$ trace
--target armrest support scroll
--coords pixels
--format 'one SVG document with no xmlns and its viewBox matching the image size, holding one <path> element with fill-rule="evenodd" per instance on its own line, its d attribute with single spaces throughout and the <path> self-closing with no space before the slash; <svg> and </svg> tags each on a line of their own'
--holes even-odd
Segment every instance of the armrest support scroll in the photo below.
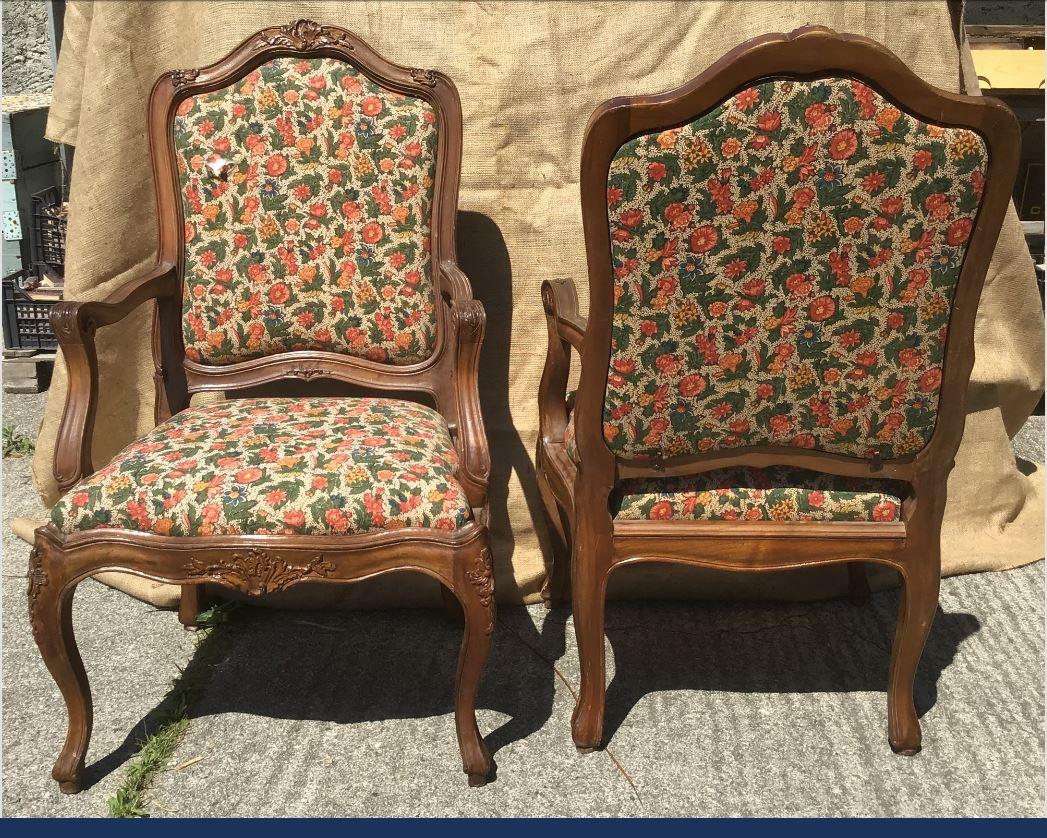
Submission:
<svg viewBox="0 0 1047 838">
<path fill-rule="evenodd" d="M 441 278 L 440 286 L 443 293 L 450 301 L 467 301 L 472 299 L 473 295 L 470 281 L 467 276 L 456 263 L 450 260 L 443 260 L 439 266 Z"/>
<path fill-rule="evenodd" d="M 542 282 L 542 299 L 547 321 L 548 341 L 547 356 L 539 391 L 539 419 L 541 440 L 546 443 L 563 442 L 568 420 L 566 393 L 571 361 L 570 352 L 572 346 L 580 355 L 584 345 L 587 322 L 579 313 L 576 287 L 571 279 L 555 279 Z"/>
<path fill-rule="evenodd" d="M 542 287 L 542 298 L 547 317 L 552 319 L 555 324 L 558 335 L 581 353 L 587 328 L 587 320 L 579 314 L 577 292 L 574 282 L 567 278 L 544 281 Z"/>
<path fill-rule="evenodd" d="M 475 299 L 455 299 L 450 304 L 452 321 L 457 340 L 456 383 L 459 420 L 460 458 L 460 478 L 472 506 L 481 506 L 486 502 L 491 464 L 479 397 L 478 383 L 480 353 L 486 327 L 486 316 L 483 305 Z"/>
<path fill-rule="evenodd" d="M 178 294 L 177 274 L 174 265 L 160 264 L 145 276 L 127 283 L 104 300 L 86 302 L 64 301 L 57 303 L 51 310 L 50 321 L 66 363 L 68 382 L 67 396 L 54 451 L 53 472 L 60 491 L 65 492 L 76 483 L 93 472 L 91 446 L 98 391 L 98 371 L 95 335 L 97 329 L 120 321 L 147 300 Z"/>
</svg>

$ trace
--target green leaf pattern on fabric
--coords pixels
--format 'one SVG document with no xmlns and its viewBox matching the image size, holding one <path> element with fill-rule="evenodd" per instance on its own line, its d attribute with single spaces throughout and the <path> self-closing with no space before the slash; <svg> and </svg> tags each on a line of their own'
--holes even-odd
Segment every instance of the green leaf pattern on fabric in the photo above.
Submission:
<svg viewBox="0 0 1047 838">
<path fill-rule="evenodd" d="M 983 190 L 988 157 L 983 140 L 972 131 L 931 125 L 906 114 L 862 82 L 841 77 L 809 81 L 771 80 L 743 90 L 707 114 L 679 128 L 633 138 L 618 151 L 610 166 L 607 193 L 614 275 L 612 344 L 604 413 L 604 436 L 613 453 L 624 458 L 661 458 L 755 445 L 784 445 L 862 457 L 909 455 L 926 446 L 935 425 L 946 335 L 955 287 Z"/>
<path fill-rule="evenodd" d="M 711 471 L 692 476 L 674 478 L 625 480 L 611 499 L 613 517 L 620 520 L 634 519 L 657 520 L 669 519 L 775 521 L 856 521 L 891 522 L 900 519 L 901 499 L 906 493 L 905 485 L 891 481 L 842 477 L 788 467 L 753 468 L 737 467 Z"/>
<path fill-rule="evenodd" d="M 411 402 L 378 398 L 237 399 L 186 409 L 127 447 L 105 467 L 66 492 L 53 509 L 51 521 L 63 533 L 110 527 L 173 536 L 210 536 L 240 534 L 348 534 L 411 527 L 457 530 L 473 517 L 466 495 L 456 477 L 459 462 L 444 419 L 434 410 Z"/>
<path fill-rule="evenodd" d="M 430 222 L 436 164 L 437 131 L 435 110 L 426 102 L 382 88 L 351 65 L 331 58 L 304 59 L 281 57 L 264 64 L 230 87 L 187 99 L 177 110 L 174 127 L 185 222 L 185 268 L 183 330 L 187 358 L 196 362 L 220 365 L 297 349 L 332 351 L 399 366 L 430 358 L 436 343 L 436 314 L 430 250 Z"/>
</svg>

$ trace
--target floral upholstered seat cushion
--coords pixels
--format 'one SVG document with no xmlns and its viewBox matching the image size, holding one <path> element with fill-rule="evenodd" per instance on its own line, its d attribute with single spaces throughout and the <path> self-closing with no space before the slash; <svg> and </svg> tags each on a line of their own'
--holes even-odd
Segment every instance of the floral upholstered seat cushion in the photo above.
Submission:
<svg viewBox="0 0 1047 838">
<path fill-rule="evenodd" d="M 178 161 L 185 224 L 184 343 L 190 361 L 219 365 L 296 349 L 326 350 L 401 365 L 424 361 L 435 348 L 436 322 L 434 286 L 429 246 L 437 144 L 437 114 L 429 103 L 384 89 L 353 66 L 335 59 L 279 57 L 266 63 L 229 87 L 183 100 L 176 113 L 173 133 Z"/>
<path fill-rule="evenodd" d="M 655 520 L 671 519 L 817 521 L 869 521 L 888 522 L 898 520 L 906 486 L 896 481 L 841 477 L 792 467 L 751 468 L 735 466 L 686 477 L 632 479 L 623 481 L 611 497 L 612 513 L 616 520 L 638 519 Z M 579 458 L 573 420 L 566 427 L 565 442 L 568 455 L 577 463 Z"/>
<path fill-rule="evenodd" d="M 861 81 L 838 77 L 809 80 L 773 79 L 745 89 L 682 128 L 635 137 L 619 149 L 610 166 L 607 193 L 614 276 L 612 343 L 604 411 L 604 436 L 613 452 L 622 458 L 661 458 L 750 445 L 787 445 L 861 457 L 889 458 L 914 453 L 927 444 L 935 424 L 944 348 L 954 292 L 982 195 L 988 161 L 984 141 L 972 131 L 928 124 L 903 111 Z"/>
<path fill-rule="evenodd" d="M 737 467 L 716 470 L 686 477 L 655 479 L 634 479 L 623 481 L 612 497 L 612 512 L 616 520 L 639 519 L 654 520 L 677 519 L 712 520 L 823 521 L 858 521 L 889 522 L 899 520 L 906 485 L 891 481 L 841 477 L 788 467 L 753 468 Z"/>
<path fill-rule="evenodd" d="M 458 529 L 473 517 L 464 491 L 455 478 L 458 461 L 444 418 L 428 407 L 398 400 L 369 398 L 238 399 L 184 410 L 123 450 L 108 465 L 71 489 L 53 508 L 52 523 L 64 533 L 111 527 L 172 536 L 211 536 L 233 534 L 351 534 L 407 527 Z"/>
</svg>

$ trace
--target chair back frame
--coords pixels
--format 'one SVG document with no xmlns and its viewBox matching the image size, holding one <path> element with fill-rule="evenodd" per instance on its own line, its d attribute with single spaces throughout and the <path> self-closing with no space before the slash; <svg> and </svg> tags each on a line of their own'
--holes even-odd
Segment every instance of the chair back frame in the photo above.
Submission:
<svg viewBox="0 0 1047 838">
<path fill-rule="evenodd" d="M 154 341 L 157 368 L 166 371 L 184 368 L 185 393 L 180 382 L 167 395 L 172 413 L 193 392 L 238 389 L 284 379 L 330 378 L 362 386 L 387 390 L 425 392 L 435 399 L 440 410 L 453 406 L 454 357 L 449 308 L 441 300 L 469 299 L 472 294 L 456 266 L 455 230 L 462 147 L 462 117 L 459 96 L 451 80 L 439 72 L 398 66 L 386 60 L 350 31 L 299 20 L 289 26 L 269 28 L 249 37 L 221 61 L 199 69 L 175 70 L 162 75 L 152 89 L 149 108 L 149 136 L 157 198 L 160 262 L 175 266 L 180 282 L 184 282 L 183 210 L 173 134 L 174 116 L 179 104 L 188 98 L 226 88 L 261 65 L 277 57 L 315 58 L 324 56 L 351 64 L 383 88 L 430 103 L 437 116 L 437 156 L 431 220 L 431 259 L 437 318 L 437 342 L 431 357 L 417 363 L 399 366 L 329 351 L 303 350 L 290 351 L 218 366 L 185 359 L 180 324 L 181 310 L 167 306 L 159 310 Z"/>
<path fill-rule="evenodd" d="M 884 477 L 910 481 L 926 470 L 948 471 L 962 434 L 966 389 L 973 363 L 973 328 L 979 297 L 1003 218 L 1017 164 L 1017 148 L 1013 141 L 1014 116 L 997 100 L 951 94 L 928 85 L 885 48 L 867 38 L 838 34 L 822 27 L 808 27 L 787 37 L 775 33 L 741 45 L 686 85 L 660 95 L 615 98 L 601 105 L 589 120 L 583 145 L 581 176 L 582 212 L 588 264 L 590 305 L 575 417 L 579 454 L 590 476 L 595 471 L 613 478 L 691 474 L 731 465 L 790 465 L 834 474 Z M 756 446 L 648 462 L 632 462 L 615 457 L 602 438 L 602 418 L 611 346 L 613 287 L 606 187 L 611 160 L 622 145 L 637 136 L 680 126 L 706 112 L 745 87 L 773 77 L 809 79 L 836 74 L 861 80 L 894 101 L 900 108 L 929 123 L 973 129 L 984 138 L 989 152 L 987 184 L 957 285 L 944 362 L 937 423 L 929 443 L 915 454 L 882 461 L 787 446 Z"/>
<path fill-rule="evenodd" d="M 429 397 L 446 420 L 462 464 L 461 481 L 475 510 L 485 509 L 490 460 L 477 392 L 479 354 L 486 316 L 456 258 L 456 222 L 462 148 L 462 116 L 459 96 L 450 78 L 434 70 L 402 67 L 383 58 L 356 35 L 344 29 L 299 19 L 287 25 L 267 28 L 249 37 L 224 58 L 201 69 L 171 70 L 160 77 L 150 92 L 148 130 L 157 204 L 158 248 L 156 264 L 146 276 L 127 282 L 102 303 L 59 303 L 52 312 L 52 322 L 70 372 L 69 395 L 55 448 L 54 471 L 59 488 L 64 491 L 94 471 L 90 453 L 98 385 L 93 331 L 122 318 L 142 301 L 155 300 L 152 334 L 156 423 L 163 422 L 187 407 L 192 392 L 242 389 L 280 380 L 333 379 L 362 387 L 399 393 L 419 392 Z M 268 60 L 279 57 L 328 57 L 347 62 L 387 89 L 424 100 L 434 107 L 437 118 L 437 157 L 430 229 L 432 280 L 437 323 L 436 345 L 430 358 L 412 365 L 386 364 L 329 351 L 295 350 L 221 366 L 198 364 L 186 359 L 182 333 L 184 266 L 183 213 L 173 135 L 174 112 L 185 98 L 225 88 Z"/>
</svg>

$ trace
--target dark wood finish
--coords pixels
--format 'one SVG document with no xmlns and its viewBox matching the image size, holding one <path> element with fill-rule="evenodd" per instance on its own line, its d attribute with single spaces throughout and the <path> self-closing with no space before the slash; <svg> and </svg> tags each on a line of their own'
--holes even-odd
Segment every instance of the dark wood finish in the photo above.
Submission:
<svg viewBox="0 0 1047 838">
<path fill-rule="evenodd" d="M 197 621 L 203 605 L 203 584 L 193 584 L 181 586 L 181 593 L 178 612 L 179 621 L 187 631 L 195 631 L 198 627 Z"/>
<path fill-rule="evenodd" d="M 571 592 L 581 664 L 581 689 L 572 724 L 574 742 L 583 751 L 602 745 L 605 683 L 604 650 L 604 605 L 607 577 L 617 567 L 649 560 L 752 572 L 849 562 L 852 595 L 863 595 L 864 571 L 858 562 L 882 563 L 898 571 L 904 585 L 888 684 L 888 739 L 894 751 L 911 755 L 920 749 L 921 733 L 912 698 L 913 677 L 936 609 L 940 575 L 940 533 L 948 475 L 963 431 L 966 391 L 974 359 L 973 330 L 980 293 L 1007 206 L 1018 160 L 1018 130 L 1011 111 L 994 99 L 961 96 L 930 87 L 884 47 L 868 39 L 807 26 L 788 34 L 770 34 L 740 45 L 692 81 L 661 95 L 614 98 L 597 108 L 587 126 L 581 161 L 581 196 L 590 290 L 589 321 L 579 317 L 575 289 L 569 280 L 548 281 L 542 287 L 550 344 L 540 390 L 539 485 L 554 527 L 571 538 Z M 606 190 L 609 165 L 616 151 L 631 138 L 687 123 L 744 87 L 765 77 L 816 77 L 830 73 L 862 79 L 886 94 L 907 111 L 936 124 L 969 127 L 986 139 L 990 157 L 987 184 L 957 288 L 945 356 L 938 419 L 929 444 L 917 454 L 882 462 L 780 446 L 760 446 L 643 463 L 618 459 L 603 441 L 602 416 L 610 353 L 613 286 Z M 693 474 L 730 465 L 768 466 L 781 464 L 835 474 L 900 479 L 912 485 L 898 523 L 695 521 L 613 521 L 607 504 L 613 487 L 627 477 Z M 569 412 L 564 400 L 572 346 L 581 356 L 580 384 L 571 421 L 575 422 L 579 465 L 567 455 L 563 439 Z M 565 596 L 565 568 L 552 573 L 551 596 Z M 561 509 L 568 526 L 560 527 Z"/>
<path fill-rule="evenodd" d="M 478 365 L 486 314 L 456 262 L 455 226 L 462 145 L 461 105 L 454 84 L 439 72 L 401 67 L 384 60 L 353 33 L 303 20 L 253 34 L 223 60 L 204 68 L 167 72 L 153 87 L 149 109 L 150 144 L 158 205 L 159 247 L 156 267 L 100 302 L 62 302 L 53 309 L 52 322 L 68 367 L 69 387 L 54 456 L 54 475 L 63 492 L 94 471 L 90 444 L 97 404 L 98 369 L 94 337 L 97 329 L 118 322 L 143 302 L 155 302 L 152 343 L 156 388 L 155 416 L 158 423 L 186 408 L 192 391 L 240 389 L 279 379 L 330 378 L 373 389 L 415 392 L 431 397 L 448 424 L 460 460 L 459 479 L 473 508 L 474 520 L 455 532 L 409 529 L 344 536 L 259 536 L 174 538 L 122 530 L 95 530 L 65 537 L 50 525 L 37 529 L 30 570 L 30 618 L 39 648 L 65 699 L 69 713 L 68 736 L 52 773 L 64 792 L 79 791 L 92 722 L 90 690 L 73 634 L 70 613 L 74 588 L 83 578 L 110 569 L 183 585 L 182 623 L 195 623 L 200 586 L 209 582 L 259 596 L 304 582 L 352 582 L 395 571 L 416 571 L 433 577 L 460 611 L 464 634 L 456 684 L 455 719 L 464 768 L 471 785 L 483 785 L 491 776 L 492 760 L 475 723 L 474 698 L 494 627 L 493 572 L 487 524 L 490 459 L 477 392 Z M 429 102 L 436 110 L 439 141 L 430 239 L 438 313 L 437 347 L 429 360 L 410 366 L 392 366 L 330 352 L 294 351 L 217 368 L 186 361 L 180 325 L 183 275 L 182 211 L 171 131 L 174 112 L 184 98 L 225 87 L 268 60 L 283 55 L 330 57 L 351 63 L 382 86 Z"/>
</svg>

